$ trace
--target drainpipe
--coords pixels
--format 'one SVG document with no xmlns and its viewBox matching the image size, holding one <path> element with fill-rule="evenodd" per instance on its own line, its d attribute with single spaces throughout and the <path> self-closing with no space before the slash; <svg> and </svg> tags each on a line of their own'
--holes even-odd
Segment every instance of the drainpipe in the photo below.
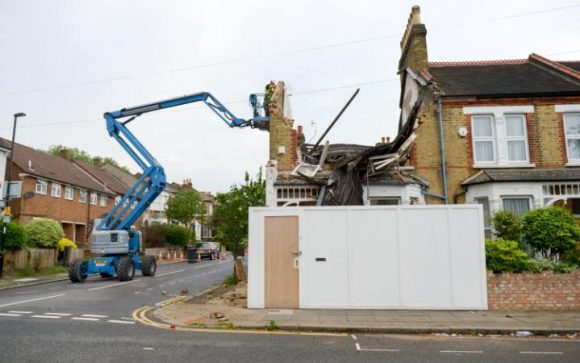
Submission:
<svg viewBox="0 0 580 363">
<path fill-rule="evenodd" d="M 441 170 L 442 174 L 443 196 L 444 203 L 448 204 L 447 180 L 446 169 L 446 162 L 445 147 L 443 127 L 442 110 L 442 105 L 441 98 L 438 98 L 437 105 L 438 121 L 440 141 Z"/>
</svg>

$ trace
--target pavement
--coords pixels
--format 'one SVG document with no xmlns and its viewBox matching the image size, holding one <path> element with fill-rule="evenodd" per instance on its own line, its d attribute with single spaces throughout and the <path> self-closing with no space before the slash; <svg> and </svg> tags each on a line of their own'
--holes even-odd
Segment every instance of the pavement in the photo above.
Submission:
<svg viewBox="0 0 580 363">
<path fill-rule="evenodd" d="M 580 332 L 580 311 L 437 311 L 415 310 L 357 310 L 335 309 L 248 309 L 243 306 L 245 289 L 239 288 L 232 292 L 200 302 L 199 298 L 178 301 L 152 310 L 146 315 L 158 324 L 184 329 L 199 328 L 243 329 L 318 332 L 334 332 L 392 334 L 415 334 L 432 333 L 455 334 L 515 334 L 519 336 L 560 334 L 575 338 L 576 332 Z"/>
<path fill-rule="evenodd" d="M 16 288 L 33 286 L 56 282 L 69 280 L 68 273 L 62 273 L 58 274 L 46 275 L 41 275 L 25 277 L 8 276 L 8 275 L 3 276 L 0 280 L 0 290 Z M 170 260 L 166 261 L 158 261 L 158 266 L 168 265 L 182 262 L 185 260 Z"/>
</svg>

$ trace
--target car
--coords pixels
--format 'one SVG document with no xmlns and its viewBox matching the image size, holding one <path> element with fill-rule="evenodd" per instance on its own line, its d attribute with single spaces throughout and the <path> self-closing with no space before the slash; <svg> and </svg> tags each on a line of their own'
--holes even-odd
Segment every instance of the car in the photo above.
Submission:
<svg viewBox="0 0 580 363">
<path fill-rule="evenodd" d="M 208 241 L 208 243 L 214 246 L 214 250 L 216 253 L 216 258 L 218 259 L 220 258 L 221 248 L 221 244 L 220 242 Z"/>
<path fill-rule="evenodd" d="M 211 242 L 199 242 L 195 244 L 195 247 L 200 258 L 201 259 L 207 258 L 211 260 L 217 259 L 218 253 L 216 249 L 216 245 L 215 245 Z"/>
</svg>

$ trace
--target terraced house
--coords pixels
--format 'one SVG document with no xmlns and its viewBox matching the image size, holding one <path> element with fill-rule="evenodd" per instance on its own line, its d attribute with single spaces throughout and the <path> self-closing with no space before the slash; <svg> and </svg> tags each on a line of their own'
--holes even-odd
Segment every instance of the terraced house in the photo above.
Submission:
<svg viewBox="0 0 580 363">
<path fill-rule="evenodd" d="M 106 214 L 114 205 L 115 192 L 103 185 L 77 165 L 64 158 L 53 156 L 45 152 L 15 143 L 13 161 L 12 176 L 5 176 L 7 180 L 18 181 L 20 185 L 20 195 L 10 200 L 13 218 L 25 223 L 36 217 L 42 217 L 55 219 L 61 224 L 65 232 L 66 237 L 82 245 L 87 242 L 89 234 L 92 229 L 92 221 Z M 0 147 L 10 149 L 10 141 L 0 138 Z"/>
<path fill-rule="evenodd" d="M 506 209 L 520 215 L 531 208 L 549 205 L 563 205 L 580 215 L 580 61 L 554 61 L 533 53 L 528 58 L 487 61 L 431 62 L 428 57 L 425 25 L 421 23 L 419 7 L 413 7 L 402 41 L 400 62 L 402 119 L 415 100 L 423 97 L 415 140 L 408 165 L 413 166 L 415 174 L 428 182 L 429 186 L 425 194 L 427 203 L 479 203 L 483 205 L 486 218 L 487 234 L 491 233 L 489 216 L 496 211 Z"/>
</svg>

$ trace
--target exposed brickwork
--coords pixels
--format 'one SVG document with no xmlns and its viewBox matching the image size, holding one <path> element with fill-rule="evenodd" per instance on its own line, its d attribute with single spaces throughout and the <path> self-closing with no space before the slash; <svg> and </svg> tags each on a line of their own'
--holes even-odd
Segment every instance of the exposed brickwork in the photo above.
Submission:
<svg viewBox="0 0 580 363">
<path fill-rule="evenodd" d="M 270 123 L 269 127 L 270 139 L 269 151 L 270 160 L 278 160 L 278 170 L 283 171 L 292 170 L 295 164 L 294 156 L 296 152 L 296 137 L 292 137 L 293 133 L 293 120 L 284 117 L 283 113 L 284 107 L 284 93 L 285 91 L 283 82 L 277 82 L 271 101 L 269 109 Z M 284 152 L 280 153 L 280 147 L 284 147 Z"/>
<path fill-rule="evenodd" d="M 531 273 L 511 274 L 513 273 L 495 274 L 488 272 L 487 277 L 488 299 L 488 310 L 580 310 L 580 270 L 567 274 L 555 274 L 551 272 L 545 272 L 537 274 Z"/>
</svg>

